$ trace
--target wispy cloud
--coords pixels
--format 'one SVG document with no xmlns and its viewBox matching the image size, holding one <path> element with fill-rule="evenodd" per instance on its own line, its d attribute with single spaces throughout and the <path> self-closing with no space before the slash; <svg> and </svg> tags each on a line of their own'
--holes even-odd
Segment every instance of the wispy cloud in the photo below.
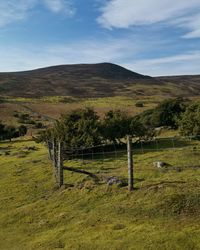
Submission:
<svg viewBox="0 0 200 250">
<path fill-rule="evenodd" d="M 102 41 L 94 40 L 77 41 L 72 43 L 57 44 L 49 45 L 44 45 L 36 48 L 31 46 L 16 47 L 0 46 L 0 53 L 2 58 L 5 58 L 0 63 L 0 72 L 16 71 L 20 71 L 55 65 L 65 64 L 88 63 L 109 62 L 113 62 L 121 65 L 139 73 L 154 76 L 163 75 L 194 74 L 200 72 L 200 51 L 198 50 L 170 56 L 156 58 L 155 56 L 150 59 L 143 59 L 139 58 L 140 53 L 144 53 L 145 50 L 151 50 L 155 43 L 144 42 L 143 45 L 140 40 L 130 36 L 128 39 L 107 39 Z M 132 47 L 131 52 L 131 57 L 130 54 L 130 48 Z M 162 44 L 158 45 L 156 46 L 162 46 Z"/>
<path fill-rule="evenodd" d="M 26 16 L 29 9 L 33 7 L 35 3 L 35 0 L 22 0 L 17 3 L 15 0 L 1 0 L 0 3 L 0 27 L 2 27 L 12 22 L 24 19 Z"/>
<path fill-rule="evenodd" d="M 175 0 L 147 0 L 111 0 L 106 2 L 100 10 L 101 12 L 100 18 L 99 16 L 98 21 L 103 27 L 110 28 L 128 28 L 132 26 L 145 25 L 150 25 L 158 23 L 163 22 L 171 24 L 176 24 L 175 20 L 179 20 L 178 25 L 186 28 L 189 32 L 185 37 L 189 38 L 192 37 L 200 37 L 200 30 L 199 26 L 200 22 L 200 0 Z M 186 18 L 189 22 L 185 22 Z M 181 20 L 183 21 L 181 24 Z"/>
<path fill-rule="evenodd" d="M 182 75 L 195 74 L 200 71 L 200 67 L 199 63 L 200 59 L 200 50 L 196 50 L 198 51 L 192 51 L 184 54 L 180 54 L 172 56 L 158 58 L 139 60 L 123 64 L 124 66 L 129 68 L 129 69 L 133 70 L 154 76 L 169 75 Z"/>
<path fill-rule="evenodd" d="M 71 3 L 71 0 L 18 0 L 20 1 L 13 0 L 1 0 L 0 3 L 0 27 L 6 26 L 8 24 L 13 22 L 22 20 L 26 18 L 31 10 L 39 4 L 43 4 L 46 8 L 55 13 L 58 13 L 62 12 L 69 16 L 73 15 L 75 11 Z"/>
<path fill-rule="evenodd" d="M 75 10 L 72 5 L 72 2 L 68 0 L 43 0 L 45 5 L 53 12 L 58 13 L 63 12 L 70 16 L 74 15 L 75 11 Z"/>
<path fill-rule="evenodd" d="M 0 53 L 2 58 L 4 58 L 0 64 L 0 72 L 11 71 L 17 71 L 33 69 L 41 67 L 56 65 L 61 64 L 86 63 L 109 62 L 118 61 L 129 56 L 130 54 L 130 47 L 133 43 L 131 39 L 126 40 L 120 39 L 107 39 L 103 41 L 92 40 L 78 41 L 70 43 L 60 44 L 46 45 L 38 47 L 32 47 L 26 45 L 22 47 L 12 47 L 0 46 Z M 134 50 L 131 51 L 133 56 L 139 49 L 139 47 L 136 43 Z"/>
<path fill-rule="evenodd" d="M 181 19 L 180 21 L 178 20 L 180 28 L 181 27 L 185 27 L 189 32 L 184 35 L 183 37 L 186 38 L 199 38 L 200 36 L 200 14 L 194 14 L 196 15 L 192 15 L 188 17 Z"/>
</svg>

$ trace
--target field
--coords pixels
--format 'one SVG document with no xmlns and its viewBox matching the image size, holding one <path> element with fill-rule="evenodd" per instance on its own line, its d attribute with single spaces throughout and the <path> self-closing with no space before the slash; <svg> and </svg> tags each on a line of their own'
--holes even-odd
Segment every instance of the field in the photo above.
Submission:
<svg viewBox="0 0 200 250">
<path fill-rule="evenodd" d="M 95 184 L 92 180 L 82 175 L 66 172 L 65 177 L 66 188 L 56 189 L 51 163 L 48 159 L 47 149 L 42 145 L 27 139 L 9 142 L 0 143 L 1 160 L 0 177 L 0 239 L 0 249 L 10 250 L 15 249 L 45 249 L 129 249 L 176 250 L 200 249 L 200 219 L 199 215 L 200 209 L 200 171 L 198 167 L 200 163 L 200 141 L 194 141 L 180 142 L 177 149 L 155 151 L 152 145 L 150 150 L 143 153 L 139 150 L 134 152 L 135 172 L 135 190 L 131 193 L 127 192 L 127 187 L 112 186 L 109 190 L 106 183 Z M 103 176 L 114 176 L 126 178 L 127 172 L 126 153 L 118 155 L 116 159 L 103 159 L 86 160 L 85 164 L 73 160 L 69 163 L 75 167 L 81 167 Z M 153 162 L 161 159 L 172 165 L 165 171 L 155 168 Z M 172 167 L 182 166 L 180 172 Z M 161 146 L 165 147 L 168 145 L 164 141 Z"/>
<path fill-rule="evenodd" d="M 46 97 L 37 99 L 31 98 L 18 98 L 4 97 L 4 102 L 0 103 L 0 120 L 8 124 L 15 125 L 17 124 L 17 120 L 14 116 L 15 112 L 22 114 L 26 113 L 33 117 L 34 120 L 39 120 L 44 123 L 48 124 L 59 118 L 61 114 L 63 114 L 75 109 L 80 108 L 88 107 L 92 107 L 102 116 L 106 112 L 112 109 L 114 110 L 119 109 L 124 111 L 129 114 L 134 115 L 139 113 L 145 110 L 155 107 L 159 101 L 163 100 L 164 96 L 146 96 L 142 98 L 137 97 L 137 98 L 128 97 L 120 96 L 114 97 L 96 98 L 80 99 L 82 98 L 63 97 Z M 144 107 L 140 108 L 135 106 L 136 103 L 142 100 Z"/>
</svg>

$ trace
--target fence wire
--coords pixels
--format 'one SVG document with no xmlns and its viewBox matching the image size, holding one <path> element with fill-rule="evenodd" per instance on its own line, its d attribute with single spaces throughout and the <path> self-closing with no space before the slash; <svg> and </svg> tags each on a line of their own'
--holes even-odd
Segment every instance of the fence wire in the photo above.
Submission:
<svg viewBox="0 0 200 250">
<path fill-rule="evenodd" d="M 194 171 L 200 169 L 200 142 L 199 138 L 185 137 L 172 137 L 168 138 L 154 138 L 148 141 L 143 140 L 133 141 L 132 148 L 134 163 L 134 175 L 141 177 L 145 176 L 146 172 L 156 173 L 160 170 L 161 174 L 164 171 L 174 171 L 178 172 L 186 170 L 190 170 Z M 119 145 L 113 144 L 104 144 L 93 147 L 76 147 L 68 148 L 63 144 L 62 151 L 62 157 L 66 165 L 72 167 L 86 170 L 102 176 L 105 178 L 109 178 L 111 176 L 117 176 L 122 177 L 127 176 L 127 151 L 126 144 L 124 143 Z M 158 165 L 155 165 L 156 162 L 161 162 L 165 163 L 164 168 L 158 168 Z M 53 150 L 51 140 L 48 143 L 51 152 Z"/>
</svg>

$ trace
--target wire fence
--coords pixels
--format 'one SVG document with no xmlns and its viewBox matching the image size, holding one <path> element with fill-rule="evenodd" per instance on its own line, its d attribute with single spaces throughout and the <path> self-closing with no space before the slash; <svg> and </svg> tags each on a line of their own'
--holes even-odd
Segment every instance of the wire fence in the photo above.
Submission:
<svg viewBox="0 0 200 250">
<path fill-rule="evenodd" d="M 160 171 L 167 170 L 179 172 L 188 169 L 195 170 L 200 168 L 200 137 L 169 137 L 167 138 L 153 138 L 150 140 L 143 140 L 131 141 L 134 166 L 134 175 L 141 173 L 145 174 L 148 171 Z M 54 141 L 48 142 L 50 155 L 55 167 L 58 162 L 62 161 L 64 166 L 69 166 L 70 170 L 79 169 L 81 171 L 90 172 L 105 179 L 108 179 L 113 176 L 116 176 L 120 178 L 127 175 L 127 146 L 125 143 L 117 144 L 107 144 L 97 145 L 93 147 L 74 147 L 69 148 L 63 143 L 59 151 L 57 148 L 55 138 Z M 64 167 L 65 170 L 69 170 L 67 167 Z"/>
</svg>

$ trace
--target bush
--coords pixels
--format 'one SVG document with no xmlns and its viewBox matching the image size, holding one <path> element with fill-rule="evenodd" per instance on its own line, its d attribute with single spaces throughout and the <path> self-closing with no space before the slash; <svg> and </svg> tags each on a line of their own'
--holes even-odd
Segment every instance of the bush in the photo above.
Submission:
<svg viewBox="0 0 200 250">
<path fill-rule="evenodd" d="M 5 140 L 9 139 L 11 141 L 12 138 L 16 138 L 20 136 L 25 135 L 27 132 L 27 128 L 24 126 L 23 125 L 21 126 L 17 129 L 15 127 L 11 126 L 7 126 L 3 124 L 0 121 L 0 140 Z"/>
<path fill-rule="evenodd" d="M 18 129 L 19 133 L 19 136 L 22 136 L 26 135 L 27 131 L 27 127 L 23 125 L 21 125 Z"/>
<path fill-rule="evenodd" d="M 166 100 L 159 104 L 155 109 L 149 110 L 146 111 L 136 117 L 139 122 L 148 127 L 155 128 L 157 127 L 166 126 L 174 128 L 174 129 L 178 127 L 178 121 L 180 118 L 182 113 L 184 113 L 186 109 L 186 105 L 183 99 L 178 98 L 176 99 L 172 99 Z"/>
<path fill-rule="evenodd" d="M 143 102 L 139 101 L 137 102 L 136 102 L 135 106 L 138 107 L 142 107 L 140 108 L 144 107 L 144 106 Z"/>
<path fill-rule="evenodd" d="M 65 143 L 71 147 L 87 147 L 95 145 L 101 143 L 101 136 L 99 130 L 100 124 L 99 117 L 93 109 L 87 108 L 82 110 L 81 109 L 73 111 L 70 113 L 62 116 L 60 120 L 56 122 L 54 127 L 52 131 L 55 137 L 59 138 L 64 141 L 65 141 Z"/>
<path fill-rule="evenodd" d="M 43 123 L 39 122 L 38 122 L 36 123 L 35 124 L 35 128 L 40 129 L 44 127 Z"/>
<path fill-rule="evenodd" d="M 118 142 L 127 135 L 130 134 L 130 130 L 131 118 L 126 115 L 125 113 L 118 110 L 116 111 L 110 111 L 106 113 L 103 121 L 102 122 L 101 129 L 101 133 L 104 139 L 116 143 L 118 140 Z"/>
<path fill-rule="evenodd" d="M 183 113 L 179 120 L 179 128 L 182 135 L 189 136 L 199 136 L 200 134 L 200 103 L 193 103 L 186 109 L 185 113 Z"/>
<path fill-rule="evenodd" d="M 33 120 L 31 118 L 29 114 L 16 114 L 18 115 L 14 117 L 18 117 L 18 122 L 24 124 L 30 124 L 34 125 L 36 122 Z"/>
<path fill-rule="evenodd" d="M 62 116 L 60 120 L 56 122 L 53 128 L 40 133 L 40 135 L 36 141 L 45 141 L 52 138 L 52 136 L 64 141 L 67 146 L 72 147 L 88 147 L 97 145 L 103 143 L 107 141 L 115 143 L 120 143 L 122 139 L 129 135 L 136 137 L 141 137 L 147 134 L 147 129 L 139 122 L 131 117 L 120 111 L 110 111 L 106 113 L 104 118 L 101 121 L 100 118 L 93 109 L 87 108 L 86 109 L 73 111 L 70 113 Z"/>
</svg>

